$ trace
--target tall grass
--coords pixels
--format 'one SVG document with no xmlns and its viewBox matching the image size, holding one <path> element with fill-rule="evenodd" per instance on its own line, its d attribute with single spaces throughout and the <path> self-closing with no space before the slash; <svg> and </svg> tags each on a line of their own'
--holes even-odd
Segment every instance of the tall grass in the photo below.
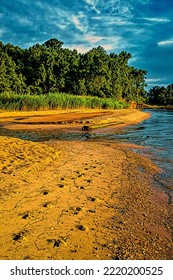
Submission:
<svg viewBox="0 0 173 280">
<path fill-rule="evenodd" d="M 62 93 L 51 93 L 43 95 L 44 94 L 38 95 L 21 95 L 9 92 L 5 92 L 0 94 L 0 109 L 10 110 L 35 110 L 58 109 L 65 109 L 82 108 L 105 109 L 116 109 L 127 108 L 128 104 L 124 102 L 118 101 L 114 98 L 103 98 L 88 96 L 79 96 L 70 94 Z"/>
</svg>

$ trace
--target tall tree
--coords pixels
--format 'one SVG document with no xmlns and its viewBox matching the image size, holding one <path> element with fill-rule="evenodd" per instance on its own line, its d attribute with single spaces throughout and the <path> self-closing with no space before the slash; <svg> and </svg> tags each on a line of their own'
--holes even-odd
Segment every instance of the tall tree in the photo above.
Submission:
<svg viewBox="0 0 173 280">
<path fill-rule="evenodd" d="M 21 74 L 18 75 L 16 72 L 16 66 L 14 62 L 15 61 L 12 61 L 11 57 L 9 57 L 7 53 L 0 53 L 0 91 L 1 93 L 7 91 L 11 91 L 21 94 L 19 93 L 23 93 L 25 88 L 25 84 L 23 80 L 23 78 Z"/>
</svg>

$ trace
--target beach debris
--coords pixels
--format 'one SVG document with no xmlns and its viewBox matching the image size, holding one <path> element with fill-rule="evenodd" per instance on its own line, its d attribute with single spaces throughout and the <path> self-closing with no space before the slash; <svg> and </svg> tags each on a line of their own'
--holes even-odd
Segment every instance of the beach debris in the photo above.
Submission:
<svg viewBox="0 0 173 280">
<path fill-rule="evenodd" d="M 89 131 L 90 129 L 90 127 L 86 125 L 85 124 L 82 128 L 82 131 Z"/>
<path fill-rule="evenodd" d="M 88 212 L 92 213 L 96 213 L 96 210 L 94 209 L 89 209 Z"/>
</svg>

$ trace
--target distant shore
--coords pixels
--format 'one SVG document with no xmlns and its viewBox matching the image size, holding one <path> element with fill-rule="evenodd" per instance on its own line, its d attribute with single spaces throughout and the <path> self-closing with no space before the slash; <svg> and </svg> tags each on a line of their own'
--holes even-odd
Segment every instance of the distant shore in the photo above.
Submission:
<svg viewBox="0 0 173 280">
<path fill-rule="evenodd" d="M 173 109 L 173 105 L 169 105 L 165 106 L 161 105 L 155 105 L 143 104 L 142 103 L 141 108 L 146 109 L 167 109 L 167 110 L 171 109 L 172 110 Z"/>
<path fill-rule="evenodd" d="M 162 191 L 155 188 L 154 176 L 160 171 L 151 161 L 137 154 L 131 150 L 136 145 L 107 141 L 54 140 L 53 136 L 60 131 L 76 131 L 80 133 L 83 125 L 89 125 L 93 131 L 102 130 L 117 130 L 126 125 L 131 125 L 139 122 L 149 117 L 148 113 L 133 109 L 109 111 L 102 110 L 48 112 L 1 112 L 0 129 L 1 133 L 0 140 L 0 151 L 2 158 L 0 164 L 1 176 L 0 199 L 0 259 L 64 259 L 101 259 L 172 259 L 171 216 L 173 212 L 172 205 L 168 205 L 165 195 Z M 18 139 L 24 136 L 33 137 L 39 136 L 50 136 L 51 141 L 36 142 Z"/>
</svg>

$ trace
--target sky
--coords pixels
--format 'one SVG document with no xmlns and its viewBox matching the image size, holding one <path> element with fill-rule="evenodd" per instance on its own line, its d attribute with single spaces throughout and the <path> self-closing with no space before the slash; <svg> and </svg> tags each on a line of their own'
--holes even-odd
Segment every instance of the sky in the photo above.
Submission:
<svg viewBox="0 0 173 280">
<path fill-rule="evenodd" d="M 0 0 L 0 39 L 4 44 L 9 43 L 19 46 L 23 48 L 27 48 L 37 43 L 41 44 L 52 38 L 56 38 L 64 43 L 63 47 L 73 49 L 77 49 L 81 54 L 86 52 L 94 47 L 101 46 L 109 53 L 119 53 L 123 51 L 131 53 L 132 57 L 128 64 L 139 69 L 144 69 L 148 72 L 146 81 L 148 85 L 148 89 L 155 86 L 166 86 L 173 83 L 173 0 L 41 0 Z"/>
</svg>

